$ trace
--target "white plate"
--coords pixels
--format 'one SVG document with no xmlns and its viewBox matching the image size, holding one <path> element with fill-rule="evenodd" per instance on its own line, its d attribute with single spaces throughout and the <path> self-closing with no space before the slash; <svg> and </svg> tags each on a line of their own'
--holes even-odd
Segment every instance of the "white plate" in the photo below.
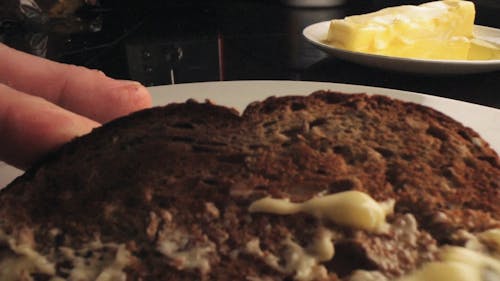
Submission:
<svg viewBox="0 0 500 281">
<path fill-rule="evenodd" d="M 183 102 L 190 98 L 202 101 L 209 99 L 217 104 L 233 107 L 241 112 L 250 102 L 264 99 L 270 96 L 297 95 L 305 95 L 317 90 L 324 90 L 328 89 L 348 93 L 361 93 L 380 94 L 429 106 L 446 114 L 477 131 L 496 151 L 500 153 L 500 110 L 479 105 L 444 98 L 404 91 L 382 88 L 353 85 L 317 82 L 291 81 L 232 81 L 230 82 L 212 82 L 180 84 L 168 86 L 159 86 L 149 88 L 153 98 L 153 105 L 163 105 L 173 102 Z M 0 162 L 0 188 L 5 186 L 17 176 L 21 174 L 21 171 Z"/>
<path fill-rule="evenodd" d="M 467 60 L 444 60 L 414 59 L 388 56 L 349 51 L 326 44 L 325 41 L 327 37 L 330 21 L 324 21 L 307 26 L 303 31 L 303 34 L 307 40 L 320 49 L 330 54 L 339 58 L 360 64 L 385 69 L 405 72 L 435 74 L 460 74 L 486 72 L 500 70 L 500 60 L 469 61 Z M 474 36 L 480 39 L 500 44 L 500 29 L 476 25 L 474 27 Z"/>
</svg>

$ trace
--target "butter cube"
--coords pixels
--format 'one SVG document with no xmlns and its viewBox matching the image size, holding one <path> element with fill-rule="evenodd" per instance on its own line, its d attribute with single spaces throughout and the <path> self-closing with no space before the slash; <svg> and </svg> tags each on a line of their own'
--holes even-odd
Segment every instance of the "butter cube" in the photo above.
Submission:
<svg viewBox="0 0 500 281">
<path fill-rule="evenodd" d="M 331 20 L 327 41 L 334 46 L 357 52 L 364 52 L 376 54 L 416 58 L 443 59 L 467 59 L 470 43 L 468 39 L 472 38 L 475 13 L 475 7 L 472 1 L 445 0 L 426 3 L 418 6 L 408 5 L 387 8 L 372 13 L 347 17 L 341 20 Z"/>
</svg>

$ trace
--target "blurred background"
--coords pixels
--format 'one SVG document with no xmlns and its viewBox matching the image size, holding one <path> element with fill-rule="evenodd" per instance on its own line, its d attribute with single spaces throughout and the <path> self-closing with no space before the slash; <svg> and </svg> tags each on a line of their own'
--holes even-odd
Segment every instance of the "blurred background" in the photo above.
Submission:
<svg viewBox="0 0 500 281">
<path fill-rule="evenodd" d="M 321 21 L 374 11 L 385 7 L 406 4 L 419 4 L 427 1 L 375 0 L 210 0 L 203 1 L 175 0 L 171 1 L 67 0 L 0 0 L 0 41 L 17 49 L 54 60 L 98 69 L 115 78 L 136 80 L 148 86 L 202 81 L 264 79 L 325 81 L 386 87 L 440 95 L 439 88 L 446 89 L 445 96 L 500 108 L 500 95 L 471 95 L 470 91 L 481 91 L 481 86 L 500 90 L 500 72 L 468 75 L 434 77 L 430 83 L 426 76 L 385 71 L 353 64 L 329 57 L 305 41 L 301 30 L 308 25 Z M 500 0 L 476 0 L 477 11 L 476 24 L 500 28 Z M 457 91 L 449 91 L 449 87 L 455 87 Z"/>
</svg>

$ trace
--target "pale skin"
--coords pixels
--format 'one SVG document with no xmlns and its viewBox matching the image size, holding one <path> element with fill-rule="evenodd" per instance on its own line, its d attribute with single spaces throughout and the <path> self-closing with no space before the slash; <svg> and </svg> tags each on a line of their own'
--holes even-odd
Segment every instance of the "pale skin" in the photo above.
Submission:
<svg viewBox="0 0 500 281">
<path fill-rule="evenodd" d="M 146 88 L 137 82 L 111 79 L 101 72 L 77 66 L 59 63 L 24 53 L 8 47 L 0 42 L 0 160 L 20 168 L 25 169 L 46 154 L 78 136 L 86 134 L 103 123 L 123 115 L 151 106 L 151 98 Z"/>
</svg>

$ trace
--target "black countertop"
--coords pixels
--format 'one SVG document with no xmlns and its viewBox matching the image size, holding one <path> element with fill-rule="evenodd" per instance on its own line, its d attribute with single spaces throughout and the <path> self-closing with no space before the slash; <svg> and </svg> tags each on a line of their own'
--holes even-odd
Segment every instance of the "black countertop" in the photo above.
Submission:
<svg viewBox="0 0 500 281">
<path fill-rule="evenodd" d="M 235 1 L 222 1 L 177 1 L 103 1 L 100 7 L 86 8 L 71 20 L 52 20 L 40 25 L 26 24 L 14 21 L 5 22 L 0 27 L 0 40 L 13 47 L 58 61 L 80 65 L 101 70 L 112 77 L 137 80 L 148 86 L 192 82 L 222 80 L 297 80 L 320 81 L 366 85 L 405 90 L 452 98 L 493 107 L 500 108 L 500 71 L 465 75 L 429 75 L 394 72 L 359 65 L 328 56 L 308 43 L 302 36 L 302 29 L 312 23 L 376 10 L 387 6 L 422 3 L 424 1 L 388 1 L 376 0 L 350 1 L 354 4 L 325 8 L 302 8 L 290 7 L 276 1 L 241 0 Z M 500 28 L 500 3 L 496 0 L 476 0 L 476 24 Z"/>
</svg>

